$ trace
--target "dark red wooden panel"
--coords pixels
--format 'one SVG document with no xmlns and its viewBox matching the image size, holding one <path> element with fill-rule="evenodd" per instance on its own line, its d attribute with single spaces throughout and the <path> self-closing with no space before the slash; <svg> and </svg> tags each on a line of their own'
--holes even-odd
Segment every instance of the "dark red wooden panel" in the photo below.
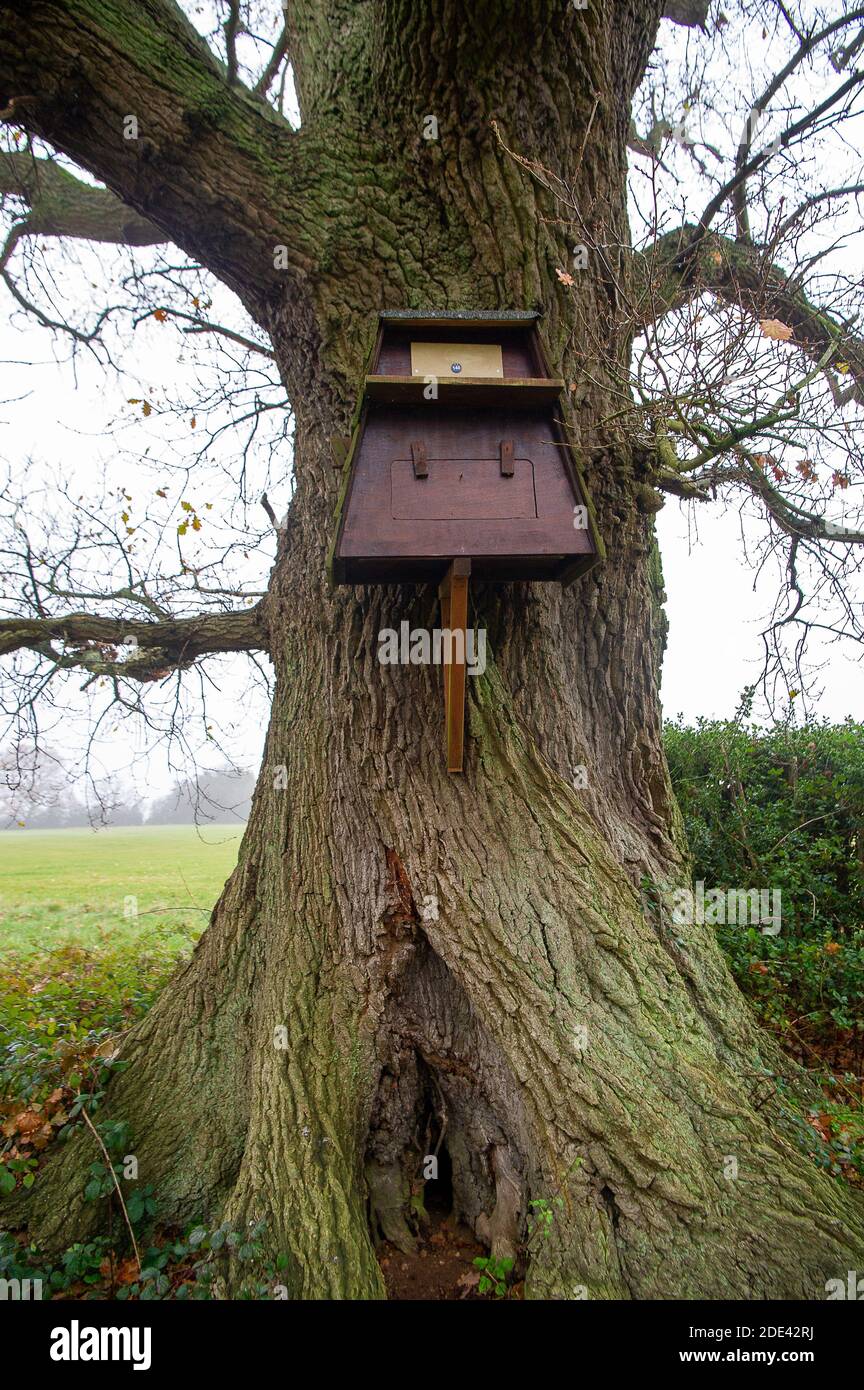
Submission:
<svg viewBox="0 0 864 1390">
<path fill-rule="evenodd" d="M 354 462 L 351 484 L 343 509 L 344 523 L 338 554 L 345 559 L 413 557 L 417 560 L 460 556 L 496 558 L 503 563 L 504 557 L 576 556 L 593 552 L 588 532 L 574 527 L 574 508 L 582 502 L 564 465 L 564 451 L 547 416 L 487 409 L 482 414 L 448 413 L 432 401 L 424 408 L 377 407 L 370 411 Z M 497 513 L 497 503 L 489 503 L 490 517 L 419 517 L 393 516 L 391 472 L 392 461 L 403 459 L 410 468 L 410 442 L 424 442 L 431 477 L 415 481 L 418 488 L 427 485 L 434 473 L 434 460 L 494 460 L 489 489 L 505 488 L 516 480 L 500 477 L 500 440 L 513 440 L 515 458 L 532 465 L 535 505 L 531 514 L 508 518 Z"/>
<path fill-rule="evenodd" d="M 500 459 L 443 459 L 427 457 L 428 477 L 417 479 L 411 460 L 395 459 L 390 466 L 391 496 L 391 516 L 398 520 L 480 520 L 533 518 L 537 515 L 532 462 L 525 459 L 514 460 L 514 473 L 502 477 Z"/>
<path fill-rule="evenodd" d="M 551 378 L 533 323 L 514 327 L 467 319 L 457 324 L 382 322 L 378 346 L 368 367 L 364 421 L 355 451 L 332 567 L 337 581 L 353 583 L 408 583 L 440 579 L 452 559 L 470 557 L 473 576 L 496 581 L 567 578 L 589 566 L 596 551 L 591 532 L 576 525 L 583 502 L 559 423 L 561 383 Z M 411 342 L 500 343 L 505 379 L 477 384 L 440 379 L 437 399 L 425 400 L 422 378 L 411 379 Z"/>
</svg>

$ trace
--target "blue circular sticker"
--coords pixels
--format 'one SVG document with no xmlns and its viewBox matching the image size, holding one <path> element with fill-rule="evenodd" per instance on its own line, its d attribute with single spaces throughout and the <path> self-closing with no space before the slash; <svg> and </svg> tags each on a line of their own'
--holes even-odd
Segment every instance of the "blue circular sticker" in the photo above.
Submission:
<svg viewBox="0 0 864 1390">
<path fill-rule="evenodd" d="M 457 361 L 452 363 L 451 364 L 451 372 L 455 374 L 461 373 L 462 369 L 462 364 Z"/>
</svg>

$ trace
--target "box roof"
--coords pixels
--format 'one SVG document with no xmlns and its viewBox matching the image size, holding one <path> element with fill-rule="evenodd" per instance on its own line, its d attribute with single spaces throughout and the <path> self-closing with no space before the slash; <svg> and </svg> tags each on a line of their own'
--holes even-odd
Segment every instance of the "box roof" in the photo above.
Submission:
<svg viewBox="0 0 864 1390">
<path fill-rule="evenodd" d="M 475 323 L 482 324 L 487 327 L 533 326 L 540 317 L 540 312 L 536 310 L 464 310 L 460 311 L 384 310 L 379 313 L 380 323 L 416 327 L 462 327 Z"/>
</svg>

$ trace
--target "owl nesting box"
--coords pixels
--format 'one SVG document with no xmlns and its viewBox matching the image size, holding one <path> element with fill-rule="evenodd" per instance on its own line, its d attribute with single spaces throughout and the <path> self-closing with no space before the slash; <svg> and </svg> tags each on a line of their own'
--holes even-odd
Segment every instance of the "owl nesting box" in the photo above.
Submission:
<svg viewBox="0 0 864 1390">
<path fill-rule="evenodd" d="M 336 583 L 395 583 L 439 580 L 454 557 L 470 558 L 473 577 L 488 580 L 571 580 L 591 565 L 597 556 L 597 539 L 575 461 L 558 424 L 563 380 L 552 376 L 537 334 L 536 313 L 417 314 L 385 311 L 365 382 L 362 412 L 354 438 L 333 555 L 332 573 Z"/>
<path fill-rule="evenodd" d="M 469 575 L 486 581 L 571 581 L 594 563 L 601 548 L 577 465 L 559 423 L 564 382 L 552 375 L 537 332 L 537 314 L 529 312 L 414 313 L 383 312 L 365 381 L 358 423 L 345 466 L 345 481 L 331 558 L 333 581 L 343 584 L 441 582 L 447 629 L 464 621 L 462 593 Z M 451 684 L 459 679 L 452 663 L 445 667 L 445 700 L 455 709 Z"/>
</svg>

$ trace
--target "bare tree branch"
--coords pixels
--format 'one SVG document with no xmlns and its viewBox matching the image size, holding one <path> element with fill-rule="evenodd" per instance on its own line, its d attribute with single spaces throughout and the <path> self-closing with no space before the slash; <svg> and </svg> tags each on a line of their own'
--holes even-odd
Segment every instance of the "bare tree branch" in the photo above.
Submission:
<svg viewBox="0 0 864 1390">
<path fill-rule="evenodd" d="M 268 93 L 279 71 L 281 65 L 287 54 L 289 42 L 289 34 L 287 20 L 276 41 L 270 58 L 253 89 L 256 96 L 264 97 Z"/>
<path fill-rule="evenodd" d="M 86 184 L 53 160 L 35 157 L 29 152 L 0 152 L 0 194 L 9 194 L 22 198 L 29 210 L 20 225 L 25 235 L 69 237 L 130 246 L 147 246 L 164 243 L 167 239 L 164 231 L 138 213 L 107 189 Z"/>
<path fill-rule="evenodd" d="M 233 84 L 237 81 L 238 63 L 236 44 L 238 33 L 241 27 L 240 0 L 229 0 L 229 14 L 223 26 L 226 46 L 228 82 Z"/>
<path fill-rule="evenodd" d="M 742 451 L 739 457 L 747 475 L 742 479 L 761 500 L 782 531 L 796 539 L 807 539 L 824 542 L 837 542 L 847 545 L 864 545 L 864 530 L 842 526 L 798 506 L 785 497 L 770 482 L 753 454 Z M 726 481 L 733 480 L 730 474 Z"/>
<path fill-rule="evenodd" d="M 750 159 L 752 143 L 759 117 L 763 115 L 771 101 L 793 73 L 813 52 L 816 48 L 839 29 L 864 18 L 864 7 L 860 7 L 842 16 L 820 29 L 802 38 L 797 50 L 775 75 L 753 105 L 744 126 L 737 153 L 735 166 L 736 176 L 741 174 Z M 748 238 L 750 233 L 747 205 L 746 176 L 742 176 L 733 193 L 733 203 L 736 219 L 736 228 L 739 238 Z"/>
<path fill-rule="evenodd" d="M 202 657 L 219 653 L 267 650 L 267 638 L 259 604 L 245 611 L 150 622 L 98 617 L 80 613 L 59 617 L 9 619 L 0 621 L 0 657 L 26 648 L 62 668 L 79 667 L 93 676 L 110 675 L 144 682 L 160 679 L 174 670 L 187 669 Z M 117 648 L 131 645 L 132 651 L 124 657 Z M 52 643 L 62 644 L 58 650 Z"/>
<path fill-rule="evenodd" d="M 319 242 L 309 218 L 308 191 L 317 185 L 321 160 L 308 153 L 309 139 L 239 84 L 228 85 L 226 71 L 173 0 L 118 0 L 108 7 L 97 0 L 36 0 L 24 8 L 11 0 L 0 0 L 0 108 L 12 108 L 15 122 L 80 163 L 125 202 L 233 288 L 258 317 L 266 298 L 315 264 Z"/>
<path fill-rule="evenodd" d="M 235 343 L 252 352 L 275 360 L 275 354 L 272 349 L 226 327 L 176 309 L 170 309 L 169 318 L 187 321 L 191 326 L 183 329 L 184 334 L 192 335 L 207 334 L 217 335 Z"/>
<path fill-rule="evenodd" d="M 773 145 L 743 162 L 737 162 L 735 173 L 713 196 L 706 207 L 699 222 L 698 235 L 704 234 L 723 205 L 750 176 L 766 164 L 774 152 L 774 145 L 784 149 L 793 144 L 801 134 L 813 129 L 820 118 L 838 106 L 842 100 L 864 84 L 864 70 L 856 71 L 814 108 L 787 126 Z"/>
<path fill-rule="evenodd" d="M 663 236 L 637 262 L 639 321 L 640 328 L 709 290 L 728 303 L 738 305 L 758 320 L 776 318 L 794 330 L 794 343 L 816 361 L 833 346 L 826 368 L 841 363 L 857 397 L 864 400 L 864 340 L 807 298 L 797 280 L 769 261 L 762 250 L 713 233 L 703 241 L 699 228 L 690 223 Z"/>
</svg>

